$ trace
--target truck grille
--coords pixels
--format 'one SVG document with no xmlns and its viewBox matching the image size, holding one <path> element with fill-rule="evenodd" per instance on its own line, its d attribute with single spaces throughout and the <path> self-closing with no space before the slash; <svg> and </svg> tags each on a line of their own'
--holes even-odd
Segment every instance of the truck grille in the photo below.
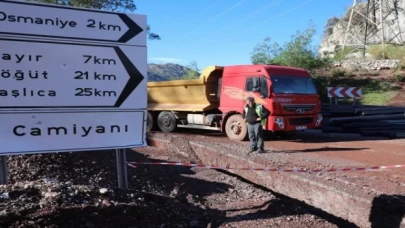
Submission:
<svg viewBox="0 0 405 228">
<path fill-rule="evenodd" d="M 286 105 L 282 105 L 283 109 L 286 111 L 291 111 L 289 112 L 296 111 L 298 109 L 303 109 L 305 111 L 312 111 L 315 107 L 315 105 L 311 104 L 306 104 L 302 105 L 296 104 L 293 105 L 289 104 L 284 104 Z"/>
<path fill-rule="evenodd" d="M 305 118 L 291 118 L 289 119 L 289 123 L 292 125 L 304 125 L 309 124 L 313 122 L 313 118 L 309 117 Z"/>
</svg>

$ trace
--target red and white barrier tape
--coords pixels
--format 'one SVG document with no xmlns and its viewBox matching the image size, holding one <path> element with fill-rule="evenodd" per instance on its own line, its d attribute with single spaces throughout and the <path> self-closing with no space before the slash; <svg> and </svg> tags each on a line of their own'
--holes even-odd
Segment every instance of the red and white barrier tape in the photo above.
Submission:
<svg viewBox="0 0 405 228">
<path fill-rule="evenodd" d="M 254 171 L 275 172 L 281 172 L 304 173 L 319 173 L 334 172 L 357 171 L 365 171 L 383 169 L 401 168 L 405 168 L 405 164 L 380 166 L 366 167 L 339 168 L 325 169 L 294 169 L 272 168 L 267 167 L 263 168 L 253 168 L 249 167 L 243 168 L 224 166 L 213 165 L 197 164 L 186 163 L 174 162 L 127 162 L 128 165 L 135 168 L 135 165 L 165 165 L 174 166 L 195 167 L 212 169 L 233 170 L 250 170 Z"/>
</svg>

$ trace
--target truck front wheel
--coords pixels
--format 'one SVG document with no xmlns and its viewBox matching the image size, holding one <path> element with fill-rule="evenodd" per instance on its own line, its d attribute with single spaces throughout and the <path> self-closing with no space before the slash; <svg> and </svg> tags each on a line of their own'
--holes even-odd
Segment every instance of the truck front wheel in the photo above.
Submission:
<svg viewBox="0 0 405 228">
<path fill-rule="evenodd" d="M 236 114 L 229 117 L 226 122 L 225 129 L 227 135 L 231 140 L 242 141 L 246 140 L 248 135 L 247 134 L 247 126 L 245 122 L 240 114 Z"/>
<path fill-rule="evenodd" d="M 160 113 L 159 113 L 157 121 L 158 123 L 157 122 L 159 129 L 163 132 L 172 132 L 177 129 L 177 124 L 176 119 L 173 113 L 172 112 L 164 111 Z"/>
</svg>

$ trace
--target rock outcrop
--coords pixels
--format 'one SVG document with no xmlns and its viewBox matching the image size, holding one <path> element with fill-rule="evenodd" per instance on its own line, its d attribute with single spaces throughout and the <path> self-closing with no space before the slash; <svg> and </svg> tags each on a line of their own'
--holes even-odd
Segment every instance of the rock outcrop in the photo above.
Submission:
<svg viewBox="0 0 405 228">
<path fill-rule="evenodd" d="M 395 20 L 396 16 L 394 9 L 394 4 L 395 0 L 384 0 L 382 5 L 383 17 L 387 16 L 383 23 L 384 31 L 385 43 L 393 43 L 397 44 L 405 41 L 405 0 L 398 0 L 397 6 L 398 12 L 398 22 Z M 328 32 L 325 36 L 320 46 L 319 53 L 320 55 L 333 57 L 335 53 L 341 49 L 345 42 L 346 33 L 349 23 L 352 7 L 350 7 L 341 19 L 340 18 Z M 354 36 L 348 36 L 347 38 L 346 45 L 362 45 L 365 35 L 365 18 L 360 14 L 367 15 L 367 1 L 356 5 L 355 12 L 351 22 L 350 33 Z M 379 1 L 375 0 L 376 10 L 374 10 L 370 3 L 369 14 L 370 19 L 376 21 L 377 27 L 369 22 L 368 29 L 369 36 L 367 45 L 380 44 L 382 40 L 381 31 L 381 24 L 379 23 L 380 15 L 379 6 Z M 362 58 L 363 56 L 358 53 L 354 53 L 348 57 L 355 58 Z M 373 56 L 368 55 L 369 60 L 373 58 Z M 368 1 L 372 4 L 372 0 Z"/>
</svg>

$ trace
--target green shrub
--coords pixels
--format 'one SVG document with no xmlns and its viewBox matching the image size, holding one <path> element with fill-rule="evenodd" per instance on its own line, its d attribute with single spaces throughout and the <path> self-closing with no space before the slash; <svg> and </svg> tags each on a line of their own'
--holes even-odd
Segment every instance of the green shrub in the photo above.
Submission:
<svg viewBox="0 0 405 228">
<path fill-rule="evenodd" d="M 333 77 L 342 77 L 347 76 L 348 72 L 347 73 L 344 69 L 336 68 L 337 69 L 332 69 L 331 73 Z"/>
<path fill-rule="evenodd" d="M 394 76 L 396 82 L 405 82 L 405 78 L 404 74 L 399 74 L 401 73 L 397 74 Z"/>
</svg>

